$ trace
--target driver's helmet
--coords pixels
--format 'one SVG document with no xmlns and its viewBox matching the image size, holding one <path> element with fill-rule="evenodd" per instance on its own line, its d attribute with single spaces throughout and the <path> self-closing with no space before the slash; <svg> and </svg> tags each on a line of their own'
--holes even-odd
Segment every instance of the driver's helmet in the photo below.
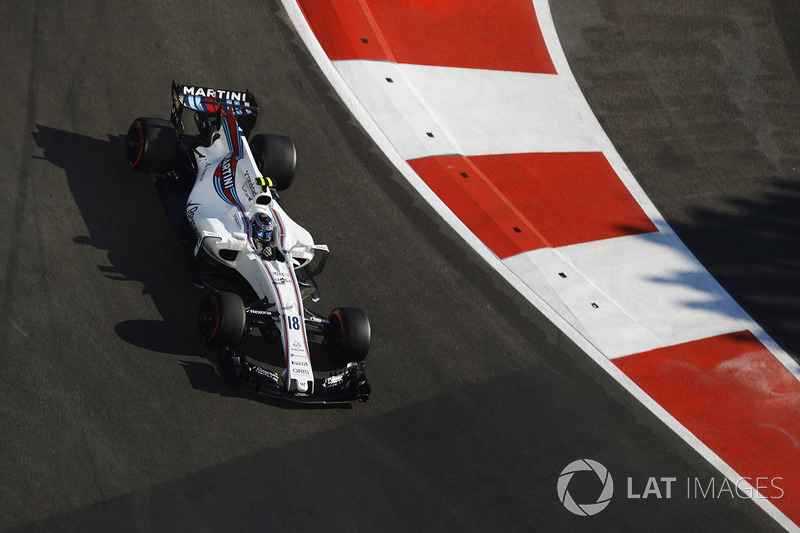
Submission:
<svg viewBox="0 0 800 533">
<path fill-rule="evenodd" d="M 265 213 L 259 212 L 253 218 L 253 233 L 256 240 L 263 244 L 269 243 L 272 238 L 274 227 L 273 219 Z"/>
</svg>

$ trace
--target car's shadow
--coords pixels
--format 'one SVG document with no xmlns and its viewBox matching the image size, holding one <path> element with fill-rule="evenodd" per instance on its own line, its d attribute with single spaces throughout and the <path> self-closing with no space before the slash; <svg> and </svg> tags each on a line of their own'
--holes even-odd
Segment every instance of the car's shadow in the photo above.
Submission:
<svg viewBox="0 0 800 533">
<path fill-rule="evenodd" d="M 174 226 L 179 223 L 181 214 L 164 206 L 150 178 L 127 169 L 123 151 L 125 135 L 110 135 L 104 140 L 37 124 L 37 130 L 32 133 L 37 145 L 43 150 L 42 158 L 65 170 L 70 191 L 80 211 L 88 234 L 73 237 L 74 244 L 107 251 L 108 264 L 98 265 L 98 270 L 105 278 L 124 283 L 138 283 L 142 285 L 142 293 L 151 297 L 162 320 L 130 318 L 115 325 L 114 332 L 122 340 L 138 347 L 167 354 L 204 357 L 209 363 L 185 361 L 181 362 L 189 380 L 194 388 L 216 394 L 239 395 L 239 391 L 225 387 L 216 374 L 216 352 L 200 342 L 196 327 L 196 311 L 205 293 L 194 288 L 186 252 L 177 239 Z M 283 357 L 279 344 L 271 345 L 258 336 L 247 339 L 241 348 L 255 363 L 283 367 Z M 318 346 L 312 346 L 312 361 L 322 372 L 335 369 Z M 292 407 L 283 401 L 266 399 L 270 403 L 285 407 Z"/>
<path fill-rule="evenodd" d="M 199 345 L 192 343 L 194 314 L 188 312 L 201 298 L 200 293 L 192 288 L 190 271 L 182 256 L 181 248 L 174 237 L 150 179 L 127 170 L 123 153 L 124 135 L 109 136 L 104 140 L 37 124 L 37 131 L 33 132 L 34 139 L 43 152 L 44 159 L 65 170 L 69 188 L 82 216 L 88 234 L 75 235 L 72 242 L 81 246 L 90 246 L 107 252 L 108 264 L 97 265 L 99 271 L 105 278 L 125 283 L 138 283 L 142 285 L 142 292 L 151 298 L 163 320 L 128 320 L 115 325 L 115 332 L 122 339 L 134 345 L 155 351 L 180 355 L 194 355 Z"/>
</svg>

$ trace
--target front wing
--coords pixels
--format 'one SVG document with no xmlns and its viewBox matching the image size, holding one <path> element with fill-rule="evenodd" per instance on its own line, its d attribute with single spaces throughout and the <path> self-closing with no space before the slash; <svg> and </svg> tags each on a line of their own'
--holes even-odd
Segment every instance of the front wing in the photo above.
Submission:
<svg viewBox="0 0 800 533">
<path fill-rule="evenodd" d="M 302 403 L 316 404 L 368 402 L 371 388 L 366 376 L 363 363 L 349 363 L 343 372 L 323 379 L 315 378 L 313 393 L 303 393 L 293 390 L 286 390 L 279 375 L 247 361 L 243 353 L 227 347 L 221 349 L 218 358 L 219 369 L 224 380 L 230 385 L 243 387 L 255 393 Z"/>
</svg>

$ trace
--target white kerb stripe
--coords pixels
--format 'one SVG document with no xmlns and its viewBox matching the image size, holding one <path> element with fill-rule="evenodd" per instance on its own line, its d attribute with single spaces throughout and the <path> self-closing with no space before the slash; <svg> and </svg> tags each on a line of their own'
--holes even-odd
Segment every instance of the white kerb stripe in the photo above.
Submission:
<svg viewBox="0 0 800 533">
<path fill-rule="evenodd" d="M 571 105 L 571 95 L 560 76 L 550 75 L 404 64 L 398 65 L 383 61 L 348 60 L 332 62 L 339 73 L 398 153 L 407 160 L 440 155 L 477 155 L 536 152 L 575 152 L 600 151 L 576 106 Z"/>
</svg>

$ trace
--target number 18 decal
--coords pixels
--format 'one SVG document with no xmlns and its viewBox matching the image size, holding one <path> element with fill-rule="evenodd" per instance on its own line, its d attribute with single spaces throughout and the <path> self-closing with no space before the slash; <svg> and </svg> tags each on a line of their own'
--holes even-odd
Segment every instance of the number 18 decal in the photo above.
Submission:
<svg viewBox="0 0 800 533">
<path fill-rule="evenodd" d="M 296 330 L 300 330 L 301 328 L 301 322 L 299 317 L 297 316 L 289 316 L 287 322 L 288 328 L 291 329 Z"/>
</svg>

